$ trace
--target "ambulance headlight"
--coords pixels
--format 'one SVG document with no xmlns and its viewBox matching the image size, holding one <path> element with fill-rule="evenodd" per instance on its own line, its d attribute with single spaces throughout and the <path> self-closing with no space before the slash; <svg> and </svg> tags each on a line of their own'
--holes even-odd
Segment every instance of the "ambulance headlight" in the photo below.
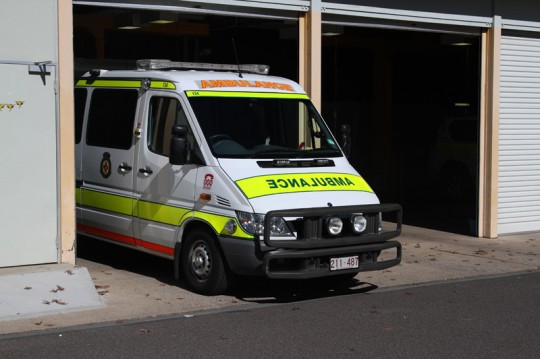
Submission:
<svg viewBox="0 0 540 359">
<path fill-rule="evenodd" d="M 237 214 L 238 219 L 241 226 L 247 233 L 252 234 L 257 234 L 262 235 L 264 230 L 264 216 L 259 214 L 255 214 L 246 212 L 242 212 L 238 211 Z"/>
<path fill-rule="evenodd" d="M 337 217 L 329 217 L 326 221 L 326 228 L 329 234 L 333 235 L 337 235 L 341 233 L 343 229 L 343 222 L 341 218 Z"/>
<path fill-rule="evenodd" d="M 238 211 L 237 214 L 239 222 L 242 227 L 247 233 L 261 235 L 261 237 L 264 233 L 264 215 Z M 272 217 L 270 224 L 270 236 L 292 236 L 292 234 L 283 218 L 279 217 Z"/>
<path fill-rule="evenodd" d="M 360 233 L 364 232 L 367 226 L 367 220 L 363 215 L 359 214 L 351 216 L 351 222 L 354 232 L 359 233 Z"/>
</svg>

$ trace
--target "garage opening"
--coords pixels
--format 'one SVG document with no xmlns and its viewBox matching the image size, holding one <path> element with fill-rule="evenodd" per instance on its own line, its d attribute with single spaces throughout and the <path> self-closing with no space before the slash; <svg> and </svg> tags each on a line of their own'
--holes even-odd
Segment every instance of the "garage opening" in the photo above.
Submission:
<svg viewBox="0 0 540 359">
<path fill-rule="evenodd" d="M 76 77 L 94 68 L 121 69 L 134 69 L 136 60 L 146 58 L 170 59 L 176 61 L 227 63 L 258 63 L 270 65 L 272 75 L 282 76 L 293 79 L 298 79 L 298 20 L 267 18 L 247 17 L 168 12 L 94 6 L 74 5 L 74 48 Z"/>
<path fill-rule="evenodd" d="M 351 126 L 352 144 L 351 163 L 364 176 L 383 202 L 398 202 L 404 206 L 404 224 L 470 235 L 477 234 L 477 218 L 480 38 L 473 35 L 365 28 L 352 26 L 323 25 L 322 114 L 335 134 L 344 122 Z M 180 13 L 81 5 L 74 5 L 74 44 L 76 77 L 94 68 L 135 68 L 135 60 L 143 58 L 160 58 L 182 61 L 226 63 L 262 63 L 270 65 L 272 74 L 298 80 L 298 23 L 296 18 L 273 18 L 211 14 Z"/>
<path fill-rule="evenodd" d="M 326 25 L 323 29 L 323 117 L 336 129 L 345 122 L 351 126 L 352 144 L 351 163 L 364 176 L 383 202 L 399 202 L 404 207 L 404 224 L 469 235 L 477 235 L 477 219 L 479 126 L 480 38 L 476 36 Z"/>
</svg>

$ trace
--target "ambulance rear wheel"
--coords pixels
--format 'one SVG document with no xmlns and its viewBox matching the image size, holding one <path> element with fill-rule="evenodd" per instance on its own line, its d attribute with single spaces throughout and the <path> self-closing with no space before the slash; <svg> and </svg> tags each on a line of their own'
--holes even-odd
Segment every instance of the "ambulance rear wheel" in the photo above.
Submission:
<svg viewBox="0 0 540 359">
<path fill-rule="evenodd" d="M 195 229 L 188 234 L 183 245 L 182 258 L 182 268 L 185 279 L 194 291 L 206 295 L 215 295 L 224 293 L 228 287 L 228 281 L 227 274 L 224 262 L 213 236 L 204 230 Z"/>
</svg>

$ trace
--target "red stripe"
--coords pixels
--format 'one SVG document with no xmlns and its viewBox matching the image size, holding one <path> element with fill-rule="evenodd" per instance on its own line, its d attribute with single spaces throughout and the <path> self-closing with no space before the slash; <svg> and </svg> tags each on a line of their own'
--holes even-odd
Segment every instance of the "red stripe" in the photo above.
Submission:
<svg viewBox="0 0 540 359">
<path fill-rule="evenodd" d="M 149 242 L 129 236 L 124 235 L 100 229 L 94 227 L 77 224 L 78 230 L 96 235 L 105 238 L 136 246 L 140 247 L 161 253 L 169 255 L 174 255 L 174 249 L 172 248 Z"/>
</svg>

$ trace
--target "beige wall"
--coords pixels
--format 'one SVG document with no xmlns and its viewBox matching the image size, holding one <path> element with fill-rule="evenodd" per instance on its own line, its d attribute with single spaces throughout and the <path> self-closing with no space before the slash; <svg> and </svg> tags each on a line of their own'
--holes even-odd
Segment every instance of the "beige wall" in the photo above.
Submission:
<svg viewBox="0 0 540 359">
<path fill-rule="evenodd" d="M 74 64 L 73 53 L 73 38 L 72 4 L 71 0 L 58 0 L 58 69 L 58 80 L 59 106 L 58 110 L 59 132 L 59 209 L 60 221 L 59 228 L 60 262 L 74 264 L 76 255 L 75 228 L 75 208 L 74 147 L 74 106 L 73 83 Z"/>
</svg>

